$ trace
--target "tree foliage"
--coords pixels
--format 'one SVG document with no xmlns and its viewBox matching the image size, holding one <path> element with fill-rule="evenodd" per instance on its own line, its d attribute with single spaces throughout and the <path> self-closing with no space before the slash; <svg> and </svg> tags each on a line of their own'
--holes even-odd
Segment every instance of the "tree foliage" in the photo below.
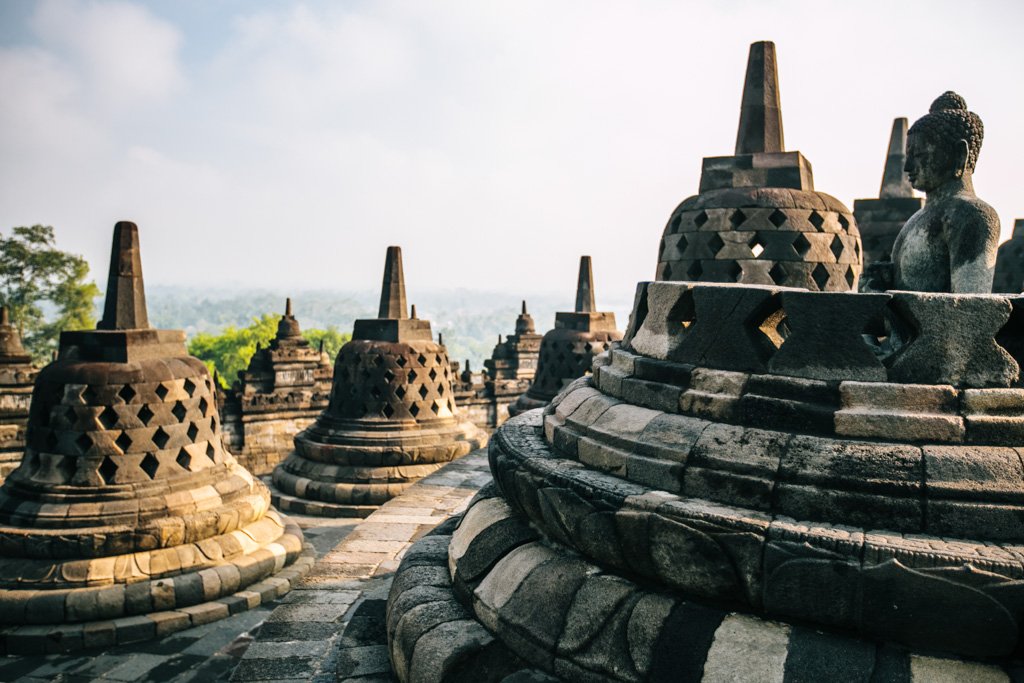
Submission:
<svg viewBox="0 0 1024 683">
<path fill-rule="evenodd" d="M 253 319 L 249 326 L 242 328 L 231 326 L 226 328 L 218 335 L 201 333 L 192 338 L 188 346 L 189 353 L 203 360 L 207 365 L 211 373 L 218 372 L 222 386 L 228 387 L 237 377 L 239 372 L 246 369 L 258 345 L 265 348 L 275 336 L 280 315 L 268 313 Z M 332 326 L 324 330 L 317 329 L 303 330 L 303 336 L 317 349 L 322 339 L 325 350 L 333 360 L 342 345 L 350 339 L 350 335 L 340 333 Z"/>
<path fill-rule="evenodd" d="M 54 230 L 51 226 L 34 225 L 30 227 L 13 227 L 9 237 L 0 234 L 0 303 L 9 307 L 12 322 L 18 327 L 24 344 L 38 364 L 46 362 L 57 348 L 60 332 L 64 330 L 87 329 L 95 325 L 94 300 L 101 292 L 94 282 L 86 281 L 89 271 L 88 263 L 81 256 L 64 252 L 56 248 Z"/>
</svg>

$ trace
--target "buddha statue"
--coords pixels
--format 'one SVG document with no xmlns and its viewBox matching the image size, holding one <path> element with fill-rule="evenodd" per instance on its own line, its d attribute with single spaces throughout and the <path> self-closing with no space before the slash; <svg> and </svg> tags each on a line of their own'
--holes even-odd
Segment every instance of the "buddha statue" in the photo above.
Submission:
<svg viewBox="0 0 1024 683">
<path fill-rule="evenodd" d="M 978 115 L 968 110 L 965 99 L 950 90 L 937 98 L 927 114 L 914 123 L 909 131 L 905 169 L 914 188 L 927 194 L 927 203 L 908 220 L 898 235 L 893 247 L 891 264 L 884 264 L 868 273 L 872 289 L 891 289 L 932 292 L 968 293 L 991 293 L 1000 230 L 998 217 L 994 209 L 975 195 L 972 179 L 983 137 L 983 124 Z"/>
</svg>

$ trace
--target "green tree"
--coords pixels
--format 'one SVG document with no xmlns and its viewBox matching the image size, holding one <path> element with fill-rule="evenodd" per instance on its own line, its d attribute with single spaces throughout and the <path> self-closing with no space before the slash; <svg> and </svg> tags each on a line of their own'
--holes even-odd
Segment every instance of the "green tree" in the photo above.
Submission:
<svg viewBox="0 0 1024 683">
<path fill-rule="evenodd" d="M 211 373 L 218 372 L 222 386 L 227 387 L 237 378 L 239 372 L 247 368 L 257 346 L 266 347 L 275 336 L 280 315 L 268 313 L 258 318 L 254 317 L 250 325 L 243 328 L 232 326 L 226 328 L 218 335 L 201 333 L 194 336 L 188 346 L 189 353 L 203 360 L 207 365 Z M 332 326 L 325 330 L 313 329 L 303 331 L 303 336 L 316 348 L 323 339 L 325 351 L 333 358 L 342 345 L 350 339 L 350 335 L 340 333 Z"/>
<path fill-rule="evenodd" d="M 54 230 L 51 226 L 34 225 L 30 227 L 13 227 L 9 238 L 0 233 L 0 303 L 9 307 L 12 320 L 18 327 L 24 344 L 38 363 L 46 362 L 57 348 L 60 331 L 91 328 L 95 325 L 94 300 L 101 292 L 94 282 L 86 281 L 89 271 L 88 263 L 81 256 L 64 252 L 56 248 Z M 44 308 L 51 312 L 49 316 L 44 314 Z"/>
</svg>

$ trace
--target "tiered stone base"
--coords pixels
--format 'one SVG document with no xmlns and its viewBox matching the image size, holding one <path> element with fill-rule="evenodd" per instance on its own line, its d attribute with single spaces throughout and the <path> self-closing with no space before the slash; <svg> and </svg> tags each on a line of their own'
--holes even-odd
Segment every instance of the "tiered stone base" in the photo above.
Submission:
<svg viewBox="0 0 1024 683">
<path fill-rule="evenodd" d="M 111 557 L 66 562 L 22 559 L 0 559 L 0 576 L 20 576 L 19 586 L 0 589 L 0 652 L 7 654 L 45 654 L 140 641 L 218 620 L 281 597 L 312 567 L 315 556 L 312 546 L 304 545 L 302 530 L 272 510 L 255 523 L 223 535 L 175 547 Z"/>
<path fill-rule="evenodd" d="M 273 504 L 283 511 L 333 517 L 365 517 L 416 482 L 439 469 L 449 462 L 483 446 L 488 435 L 467 420 L 448 420 L 436 425 L 404 430 L 398 427 L 374 431 L 331 428 L 322 417 L 320 422 L 301 433 L 295 440 L 296 448 L 273 473 Z"/>
<path fill-rule="evenodd" d="M 897 560 L 881 561 L 878 576 L 850 581 L 870 569 L 847 566 L 842 561 L 846 545 L 864 543 L 859 530 L 770 519 L 760 513 L 650 489 L 554 455 L 543 438 L 539 411 L 509 421 L 490 445 L 491 466 L 504 498 L 482 491 L 453 533 L 424 539 L 410 550 L 396 576 L 388 604 L 387 632 L 396 674 L 402 681 L 501 680 L 516 670 L 538 669 L 561 680 L 761 680 L 934 680 L 941 674 L 954 680 L 1003 681 L 1013 669 L 1003 663 L 979 663 L 928 655 L 871 637 L 871 624 L 860 634 L 834 629 L 827 619 L 820 628 L 771 620 L 762 611 L 786 612 L 782 605 L 768 606 L 771 595 L 788 596 L 798 611 L 810 604 L 831 603 L 840 622 L 854 597 L 865 614 L 882 605 L 905 612 L 922 639 L 933 640 L 947 630 L 961 634 L 960 650 L 990 648 L 969 635 L 978 614 L 955 600 L 936 592 L 926 567 L 908 570 Z M 942 540 L 890 534 L 890 548 L 864 551 L 865 561 L 887 553 L 916 565 L 930 547 L 935 563 L 955 550 Z M 940 597 L 937 607 L 949 617 L 937 620 L 924 613 Z M 886 613 L 887 629 L 897 628 L 899 619 Z M 511 669 L 494 677 L 496 662 Z M 833 580 L 821 580 L 824 567 Z"/>
</svg>

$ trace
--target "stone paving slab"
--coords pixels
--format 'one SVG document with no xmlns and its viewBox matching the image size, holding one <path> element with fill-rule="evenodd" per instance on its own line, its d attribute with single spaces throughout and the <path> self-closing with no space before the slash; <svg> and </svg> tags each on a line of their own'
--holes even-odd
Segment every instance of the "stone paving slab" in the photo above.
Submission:
<svg viewBox="0 0 1024 683">
<path fill-rule="evenodd" d="M 271 613 L 229 678 L 236 683 L 260 681 L 312 681 L 316 683 L 333 683 L 338 680 L 365 683 L 392 681 L 386 647 L 374 635 L 381 630 L 374 627 L 385 602 L 393 574 L 407 548 L 436 525 L 464 509 L 477 490 L 491 479 L 485 450 L 478 450 L 430 475 L 378 509 L 331 549 L 322 549 L 319 561 Z"/>
</svg>

